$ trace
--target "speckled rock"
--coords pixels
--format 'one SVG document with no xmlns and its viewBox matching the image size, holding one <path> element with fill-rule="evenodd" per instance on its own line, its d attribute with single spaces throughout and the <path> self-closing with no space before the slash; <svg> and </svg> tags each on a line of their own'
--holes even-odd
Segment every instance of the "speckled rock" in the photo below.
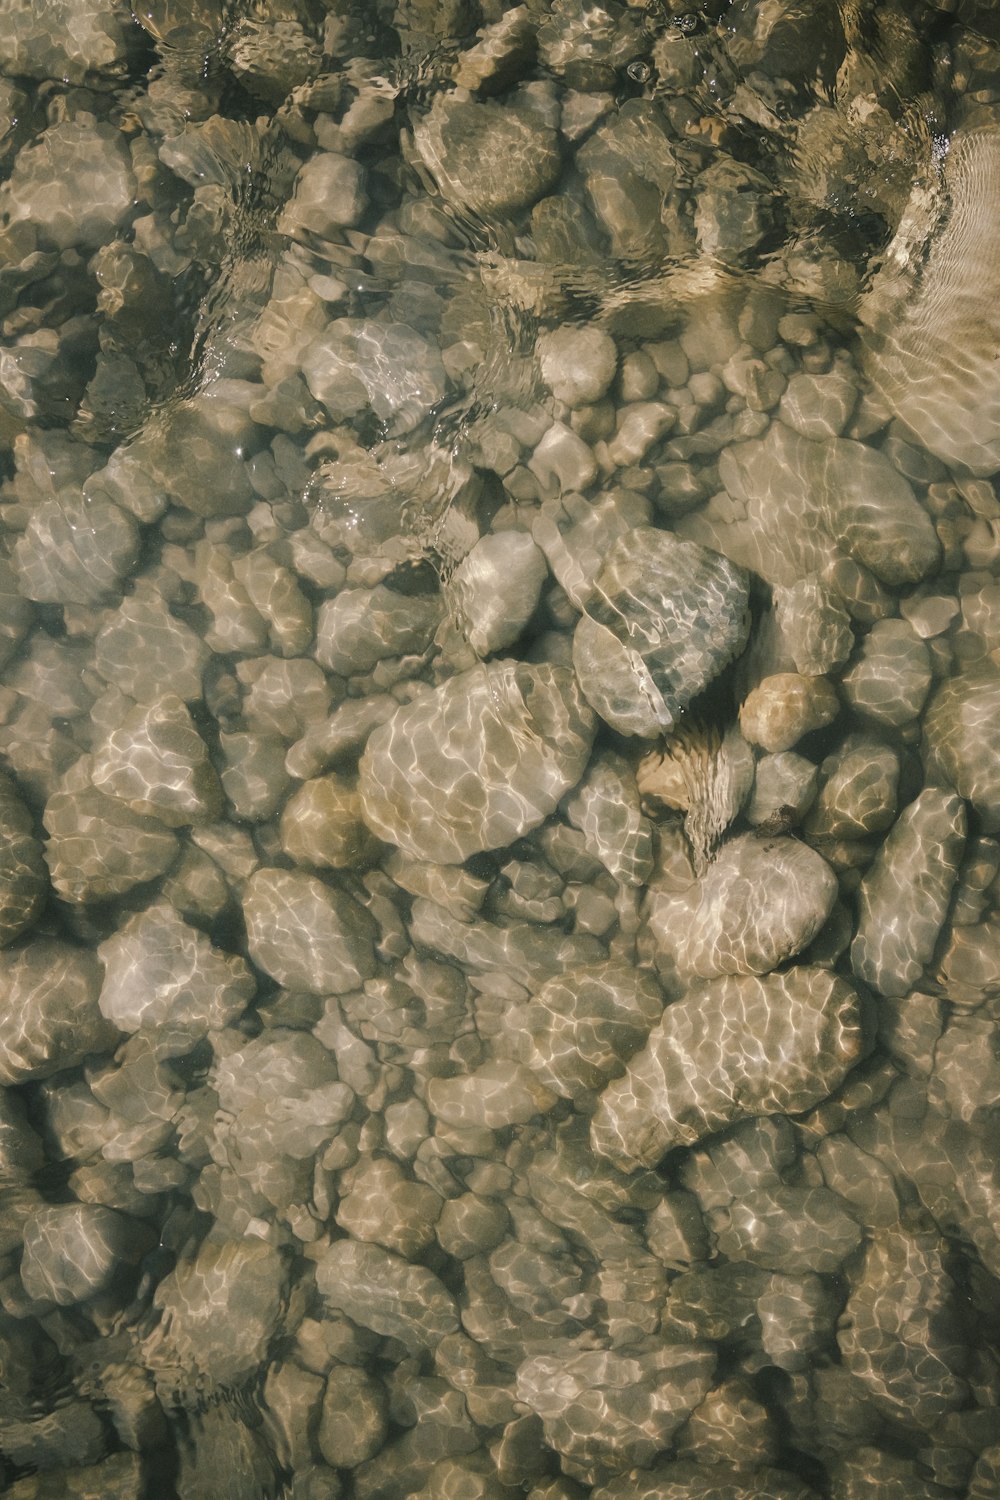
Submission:
<svg viewBox="0 0 1000 1500">
<path fill-rule="evenodd" d="M 917 717 L 923 707 L 932 679 L 931 664 L 927 647 L 909 624 L 902 620 L 889 619 L 876 622 L 862 642 L 859 658 L 843 676 L 843 690 L 854 709 L 865 717 L 893 727 L 902 727 Z"/>
<path fill-rule="evenodd" d="M 95 789 L 88 783 L 55 791 L 46 804 L 43 819 L 49 837 L 45 846 L 45 855 L 54 888 L 64 900 L 75 902 L 100 901 L 113 897 L 164 873 L 173 863 L 179 851 L 179 838 L 158 819 L 132 813 L 124 803 Z"/>
<path fill-rule="evenodd" d="M 631 1061 L 624 1077 L 606 1087 L 591 1125 L 594 1150 L 627 1171 L 654 1164 L 673 1146 L 688 1145 L 725 1126 L 762 1113 L 800 1113 L 831 1093 L 868 1048 L 858 998 L 849 984 L 823 970 L 802 966 L 771 977 L 729 976 L 693 986 L 684 998 L 668 1006 L 643 1051 Z"/>
<path fill-rule="evenodd" d="M 673 1345 L 654 1339 L 619 1350 L 579 1350 L 575 1345 L 530 1357 L 517 1370 L 517 1397 L 541 1417 L 547 1443 L 560 1453 L 579 1477 L 602 1478 L 651 1461 L 708 1391 L 717 1361 L 713 1350 L 705 1344 Z"/>
<path fill-rule="evenodd" d="M 97 948 L 105 968 L 99 1003 L 102 1013 L 123 1033 L 165 1025 L 178 1028 L 196 1038 L 233 1022 L 255 995 L 255 979 L 242 957 L 216 950 L 205 935 L 184 921 L 170 905 L 162 901 L 136 914 Z"/>
<path fill-rule="evenodd" d="M 567 820 L 584 834 L 586 848 L 617 879 L 628 885 L 642 885 L 648 880 L 653 864 L 652 834 L 650 824 L 641 811 L 636 779 L 625 759 L 613 752 L 604 752 L 593 760 L 582 782 L 566 800 L 565 808 Z"/>
<path fill-rule="evenodd" d="M 962 800 L 954 794 L 929 786 L 904 810 L 890 832 L 861 886 L 857 931 L 851 950 L 851 964 L 858 977 L 882 994 L 902 997 L 915 986 L 925 966 L 930 962 L 944 920 L 965 847 L 966 815 Z"/>
<path fill-rule="evenodd" d="M 839 703 L 834 689 L 825 678 L 794 673 L 777 673 L 767 677 L 748 694 L 740 709 L 740 728 L 747 739 L 772 754 L 790 750 L 805 735 L 834 721 L 839 711 Z"/>
<path fill-rule="evenodd" d="M 862 735 L 851 735 L 837 751 L 823 762 L 822 769 L 826 778 L 815 805 L 806 822 L 806 830 L 812 836 L 837 840 L 862 838 L 885 831 L 892 823 L 895 816 L 900 765 L 898 755 L 892 747 Z"/>
<path fill-rule="evenodd" d="M 476 543 L 457 568 L 452 581 L 452 597 L 460 626 L 471 648 L 478 656 L 485 657 L 512 645 L 519 637 L 535 612 L 548 573 L 544 554 L 526 532 L 508 531 L 487 534 Z"/>
<path fill-rule="evenodd" d="M 837 1195 L 822 1187 L 769 1186 L 749 1190 L 728 1208 L 718 1210 L 708 1217 L 720 1251 L 731 1260 L 747 1259 L 769 1270 L 785 1273 L 808 1271 L 836 1274 L 845 1259 L 862 1243 L 862 1228 L 849 1216 Z"/>
<path fill-rule="evenodd" d="M 987 831 L 996 832 L 1000 827 L 1000 672 L 985 664 L 948 680 L 935 692 L 924 719 L 925 752 L 931 771 L 937 769 L 961 796 L 973 804 Z"/>
<path fill-rule="evenodd" d="M 458 1312 L 452 1297 L 434 1274 L 420 1265 L 410 1265 L 400 1257 L 378 1246 L 342 1239 L 328 1246 L 316 1262 L 316 1285 L 326 1303 L 377 1334 L 399 1340 L 415 1353 L 434 1347 L 440 1339 L 459 1328 Z"/>
<path fill-rule="evenodd" d="M 98 1005 L 102 971 L 97 959 L 89 952 L 52 938 L 36 939 L 30 945 L 0 954 L 0 1083 L 7 1085 L 45 1077 L 82 1062 L 89 1054 L 112 1049 L 119 1033 L 101 1014 Z"/>
<path fill-rule="evenodd" d="M 611 963 L 551 978 L 527 1004 L 510 1008 L 503 1020 L 520 1057 L 551 1090 L 572 1099 L 583 1098 L 623 1072 L 626 1061 L 644 1042 L 663 1010 L 663 996 L 654 978 L 645 971 Z"/>
<path fill-rule="evenodd" d="M 610 335 L 595 327 L 564 326 L 542 335 L 538 342 L 538 355 L 543 380 L 552 392 L 556 400 L 573 409 L 597 403 L 607 392 L 616 372 L 618 356 L 616 345 Z"/>
<path fill-rule="evenodd" d="M 32 818 L 21 800 L 15 783 L 11 777 L 0 772 L 0 947 L 6 947 L 30 927 L 37 918 L 43 906 L 48 882 L 48 873 L 40 841 L 35 837 Z"/>
<path fill-rule="evenodd" d="M 522 1124 L 551 1108 L 556 1103 L 556 1097 L 531 1070 L 517 1063 L 503 1059 L 485 1063 L 472 1073 L 450 1078 L 433 1078 L 427 1086 L 427 1104 L 432 1114 L 447 1124 L 460 1128 L 477 1127 L 496 1129 L 516 1124 Z"/>
<path fill-rule="evenodd" d="M 507 96 L 502 103 L 465 101 L 451 94 L 436 94 L 430 111 L 414 125 L 414 144 L 445 197 L 459 208 L 485 218 L 514 215 L 529 206 L 551 188 L 559 174 L 561 163 L 556 132 L 536 114 L 528 98 L 517 93 Z"/>
<path fill-rule="evenodd" d="M 821 857 L 808 846 L 788 837 L 764 839 L 752 834 L 729 840 L 695 887 L 675 899 L 651 897 L 649 929 L 662 948 L 673 955 L 682 974 L 705 979 L 724 974 L 765 974 L 807 947 L 828 918 L 839 890 L 835 874 Z M 768 899 L 760 900 L 764 888 Z"/>
<path fill-rule="evenodd" d="M 253 961 L 282 985 L 316 994 L 340 994 L 354 989 L 375 973 L 374 945 L 376 930 L 372 917 L 345 891 L 302 872 L 263 868 L 250 877 L 244 892 L 243 903 L 249 951 Z"/>
<path fill-rule="evenodd" d="M 92 499 L 76 493 L 63 493 L 35 508 L 25 530 L 15 545 L 14 558 L 25 597 L 41 602 L 95 604 L 121 592 L 123 580 L 135 563 L 138 550 L 138 529 L 133 518 L 113 503 L 96 495 Z"/>
<path fill-rule="evenodd" d="M 34 1299 L 66 1306 L 81 1302 L 107 1288 L 123 1263 L 135 1262 L 155 1243 L 152 1230 L 106 1207 L 82 1203 L 46 1204 L 29 1219 L 24 1228 L 24 1254 L 19 1271 L 25 1291 Z"/>
<path fill-rule="evenodd" d="M 97 790 L 122 800 L 132 813 L 157 817 L 170 827 L 213 821 L 222 810 L 223 792 L 206 747 L 184 702 L 175 694 L 165 694 L 132 710 L 93 757 L 91 777 Z"/>
<path fill-rule="evenodd" d="M 257 1239 L 247 1238 L 241 1241 L 207 1240 L 192 1259 L 184 1259 L 159 1283 L 154 1300 L 162 1321 L 144 1341 L 143 1354 L 161 1389 L 167 1393 L 201 1375 L 212 1386 L 234 1386 L 255 1376 L 267 1359 L 271 1342 L 278 1331 L 287 1289 L 288 1275 L 285 1260 L 275 1248 Z"/>
<path fill-rule="evenodd" d="M 841 1353 L 850 1371 L 863 1382 L 879 1411 L 909 1427 L 926 1428 L 949 1411 L 964 1404 L 968 1390 L 962 1375 L 965 1353 L 953 1321 L 954 1288 L 945 1268 L 946 1245 L 934 1231 L 907 1232 L 899 1227 L 878 1232 L 868 1244 L 862 1263 L 850 1274 L 851 1290 L 838 1335 Z"/>
<path fill-rule="evenodd" d="M 357 1240 L 378 1244 L 410 1260 L 418 1258 L 434 1240 L 436 1224 L 444 1202 L 441 1196 L 428 1185 L 407 1179 L 398 1163 L 384 1158 L 363 1158 L 358 1164 L 342 1174 L 339 1185 L 340 1201 L 336 1216 L 338 1224 Z"/>
<path fill-rule="evenodd" d="M 651 738 L 670 729 L 690 702 L 741 650 L 748 636 L 748 590 L 745 576 L 721 557 L 657 529 L 639 527 L 617 540 L 596 580 L 594 593 L 574 633 L 573 662 L 584 695 L 601 716 L 618 732 Z"/>
<path fill-rule="evenodd" d="M 8 179 L 0 193 L 0 209 L 12 225 L 29 219 L 47 241 L 60 250 L 78 247 L 84 252 L 103 246 L 128 219 L 136 201 L 136 183 L 125 137 L 109 124 L 63 120 L 44 131 L 35 143 L 21 150 Z"/>
<path fill-rule="evenodd" d="M 580 779 L 588 758 L 594 730 L 593 718 L 566 668 L 498 662 L 458 675 L 398 710 L 390 721 L 371 735 L 360 765 L 359 787 L 365 820 L 376 834 L 417 858 L 443 864 L 460 862 L 479 851 L 503 847 L 541 823 L 554 810 L 561 796 Z"/>
</svg>

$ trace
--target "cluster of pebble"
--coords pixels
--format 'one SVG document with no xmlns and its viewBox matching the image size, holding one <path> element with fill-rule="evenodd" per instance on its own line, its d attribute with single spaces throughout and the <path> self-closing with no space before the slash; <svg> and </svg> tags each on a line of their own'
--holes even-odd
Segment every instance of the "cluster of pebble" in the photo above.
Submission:
<svg viewBox="0 0 1000 1500">
<path fill-rule="evenodd" d="M 991 251 L 1000 185 L 1000 32 L 990 5 L 797 4 L 445 0 L 275 5 L 156 0 L 135 20 L 110 0 L 8 0 L 0 40 L 0 980 L 0 1482 L 12 1498 L 209 1500 L 991 1500 L 1000 1486 L 1000 1164 L 1000 582 L 999 270 Z"/>
</svg>

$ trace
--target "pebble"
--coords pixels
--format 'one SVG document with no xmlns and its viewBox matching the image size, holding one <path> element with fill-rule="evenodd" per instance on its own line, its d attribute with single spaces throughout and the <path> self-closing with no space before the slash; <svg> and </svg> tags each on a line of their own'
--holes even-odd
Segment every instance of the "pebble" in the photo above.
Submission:
<svg viewBox="0 0 1000 1500">
<path fill-rule="evenodd" d="M 595 404 L 607 393 L 615 376 L 618 362 L 618 353 L 614 340 L 606 333 L 595 327 L 564 326 L 539 336 L 538 355 L 542 377 L 556 401 L 574 410 Z"/>
<path fill-rule="evenodd" d="M 377 1244 L 410 1260 L 418 1259 L 434 1239 L 436 1223 L 443 1207 L 443 1198 L 428 1185 L 408 1180 L 397 1163 L 383 1158 L 363 1158 L 360 1162 L 342 1174 L 340 1181 L 340 1201 L 336 1216 L 339 1225 L 357 1240 Z"/>
<path fill-rule="evenodd" d="M 516 1124 L 522 1124 L 551 1108 L 557 1097 L 528 1069 L 517 1063 L 499 1060 L 484 1064 L 473 1073 L 453 1078 L 434 1078 L 427 1087 L 427 1105 L 433 1116 L 457 1128 L 482 1127 L 492 1130 Z"/>
<path fill-rule="evenodd" d="M 440 1280 L 423 1266 L 408 1264 L 404 1259 L 381 1247 L 350 1240 L 340 1240 L 326 1247 L 316 1260 L 316 1285 L 327 1307 L 345 1313 L 352 1321 L 384 1337 L 397 1339 L 415 1354 L 434 1348 L 440 1339 L 458 1329 L 459 1321 L 455 1302 Z"/>
<path fill-rule="evenodd" d="M 833 589 L 816 576 L 809 576 L 786 588 L 777 587 L 774 591 L 775 612 L 782 637 L 788 648 L 797 672 L 804 675 L 821 676 L 830 672 L 847 660 L 854 646 L 854 637 L 848 611 Z"/>
<path fill-rule="evenodd" d="M 255 963 L 281 984 L 313 994 L 341 994 L 354 989 L 375 973 L 374 945 L 376 934 L 374 921 L 347 892 L 303 872 L 263 868 L 252 875 L 245 888 L 243 902 L 249 952 Z"/>
<path fill-rule="evenodd" d="M 207 746 L 197 730 L 186 704 L 175 694 L 166 693 L 131 710 L 92 759 L 91 780 L 99 792 L 118 798 L 135 814 L 156 817 L 170 827 L 214 821 L 222 811 L 223 797 L 221 785 L 209 757 Z"/>
<path fill-rule="evenodd" d="M 561 796 L 580 779 L 589 757 L 595 724 L 571 674 L 564 668 L 500 661 L 460 674 L 402 708 L 370 737 L 360 764 L 359 787 L 365 819 L 372 831 L 413 857 L 441 864 L 457 863 L 482 850 L 501 848 L 540 824 L 555 808 Z"/>
<path fill-rule="evenodd" d="M 49 243 L 61 251 L 76 247 L 85 252 L 99 249 L 125 227 L 136 203 L 136 182 L 124 135 L 108 124 L 65 119 L 43 131 L 36 143 L 21 149 L 0 194 L 0 204 L 9 225 L 29 220 Z"/>
<path fill-rule="evenodd" d="M 98 633 L 95 642 L 95 667 L 106 682 L 137 702 L 149 702 L 166 694 L 178 697 L 185 702 L 195 702 L 202 697 L 202 675 L 209 656 L 208 648 L 191 629 L 171 613 L 165 601 L 148 589 L 137 589 L 108 620 Z"/>
<path fill-rule="evenodd" d="M 750 1189 L 732 1206 L 710 1215 L 709 1222 L 720 1251 L 731 1260 L 746 1259 L 771 1271 L 794 1274 L 803 1272 L 836 1273 L 845 1259 L 860 1246 L 864 1234 L 858 1223 L 846 1212 L 839 1196 L 823 1187 L 790 1187 L 782 1185 Z"/>
<path fill-rule="evenodd" d="M 0 1084 L 9 1085 L 42 1078 L 82 1063 L 89 1054 L 110 1050 L 118 1040 L 116 1029 L 105 1020 L 97 1005 L 101 986 L 101 965 L 93 954 L 54 938 L 37 938 L 28 947 L 0 952 L 0 977 L 3 986 L 0 1007 Z"/>
<path fill-rule="evenodd" d="M 382 660 L 422 652 L 428 647 L 443 616 L 443 604 L 439 594 L 412 596 L 394 592 L 382 583 L 372 588 L 344 589 L 322 604 L 317 613 L 315 656 L 320 665 L 328 671 L 348 677 L 368 673 Z"/>
<path fill-rule="evenodd" d="M 925 752 L 929 770 L 938 772 L 964 798 L 972 804 L 981 817 L 985 831 L 996 832 L 1000 827 L 1000 672 L 985 664 L 970 671 L 953 677 L 937 688 L 923 719 Z"/>
<path fill-rule="evenodd" d="M 641 886 L 648 880 L 653 868 L 652 826 L 642 813 L 636 779 L 624 757 L 609 751 L 594 757 L 582 782 L 564 803 L 568 821 L 584 835 L 585 847 L 615 879 L 632 886 Z"/>
<path fill-rule="evenodd" d="M 133 813 L 117 798 L 109 796 L 90 785 L 88 779 L 84 784 L 55 791 L 45 805 L 43 820 L 48 837 L 44 851 L 53 887 L 64 900 L 76 903 L 108 900 L 163 874 L 174 863 L 180 846 L 177 835 L 158 819 Z"/>
<path fill-rule="evenodd" d="M 631 490 L 605 492 L 590 501 L 579 495 L 563 495 L 558 502 L 545 502 L 532 523 L 532 536 L 545 555 L 552 572 L 576 609 L 582 611 L 593 594 L 595 582 L 614 543 L 634 527 L 644 526 L 650 520 L 650 505 L 644 497 Z"/>
<path fill-rule="evenodd" d="M 845 740 L 839 750 L 823 762 L 822 769 L 825 780 L 815 806 L 806 823 L 807 832 L 812 836 L 837 840 L 863 838 L 887 830 L 895 819 L 900 766 L 898 753 L 889 746 L 862 735 L 852 735 Z"/>
<path fill-rule="evenodd" d="M 839 704 L 835 690 L 826 678 L 783 672 L 768 676 L 748 694 L 740 709 L 740 728 L 746 739 L 773 754 L 791 750 L 804 736 L 833 722 L 839 712 Z"/>
<path fill-rule="evenodd" d="M 353 159 L 331 152 L 318 152 L 309 158 L 298 171 L 293 195 L 279 218 L 279 231 L 293 238 L 315 237 L 319 241 L 338 241 L 338 231 L 358 225 L 367 205 L 362 167 Z"/>
<path fill-rule="evenodd" d="M 414 125 L 414 145 L 445 197 L 460 208 L 486 218 L 512 216 L 529 207 L 552 188 L 562 167 L 556 132 L 538 118 L 525 91 L 513 91 L 501 103 L 468 101 L 449 94 L 436 94 L 429 112 Z"/>
<path fill-rule="evenodd" d="M 24 597 L 41 602 L 98 604 L 121 593 L 124 579 L 133 567 L 138 553 L 138 529 L 133 518 L 114 504 L 95 495 L 60 493 L 58 497 L 42 503 L 33 511 L 25 531 L 14 546 L 14 560 Z"/>
<path fill-rule="evenodd" d="M 905 726 L 919 715 L 932 683 L 931 661 L 926 646 L 907 621 L 887 619 L 876 622 L 862 642 L 859 658 L 842 677 L 843 688 L 848 700 L 857 712 L 878 723 L 898 728 Z"/>
<path fill-rule="evenodd" d="M 755 826 L 767 826 L 774 818 L 787 817 L 797 824 L 807 812 L 815 799 L 819 776 L 818 770 L 814 763 L 793 751 L 783 751 L 775 754 L 766 754 L 757 762 L 752 795 L 746 810 L 747 821 Z"/>
<path fill-rule="evenodd" d="M 819 441 L 841 436 L 851 418 L 857 399 L 857 385 L 845 374 L 834 371 L 821 375 L 799 372 L 791 377 L 777 411 L 781 420 L 804 437 Z"/>
<path fill-rule="evenodd" d="M 528 533 L 517 531 L 487 534 L 477 542 L 456 569 L 452 582 L 453 604 L 465 638 L 478 657 L 486 657 L 514 644 L 535 614 L 548 573 L 545 556 Z"/>
<path fill-rule="evenodd" d="M 137 1262 L 153 1243 L 153 1231 L 108 1208 L 84 1203 L 48 1204 L 36 1211 L 24 1225 L 24 1253 L 20 1268 L 21 1281 L 29 1298 L 66 1307 L 82 1302 L 106 1289 L 125 1264 Z"/>
<path fill-rule="evenodd" d="M 379 848 L 363 821 L 361 799 L 354 782 L 333 773 L 306 781 L 288 800 L 281 814 L 280 833 L 282 848 L 295 863 L 320 869 L 359 868 L 373 861 Z"/>
</svg>

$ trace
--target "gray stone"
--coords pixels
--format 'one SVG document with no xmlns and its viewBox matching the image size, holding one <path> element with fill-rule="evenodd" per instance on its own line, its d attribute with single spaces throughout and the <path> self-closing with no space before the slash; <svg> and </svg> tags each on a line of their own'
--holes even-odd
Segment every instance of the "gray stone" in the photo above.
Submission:
<svg viewBox="0 0 1000 1500">
<path fill-rule="evenodd" d="M 108 124 L 64 120 L 45 129 L 36 142 L 22 149 L 0 194 L 0 207 L 10 225 L 29 220 L 46 240 L 60 250 L 78 247 L 86 253 L 106 244 L 128 220 L 136 202 L 137 186 L 126 141 L 121 133 Z"/>
<path fill-rule="evenodd" d="M 407 1178 L 399 1164 L 385 1158 L 367 1157 L 343 1173 L 339 1183 L 340 1201 L 336 1216 L 337 1223 L 355 1239 L 380 1245 L 409 1260 L 417 1259 L 435 1239 L 435 1228 L 444 1200 L 432 1187 Z"/>
<path fill-rule="evenodd" d="M 511 645 L 519 638 L 537 608 L 543 585 L 548 575 L 545 557 L 530 535 L 517 530 L 484 535 L 457 567 L 452 582 L 452 594 L 461 629 L 476 656 L 485 657 Z"/>
<path fill-rule="evenodd" d="M 135 814 L 153 816 L 172 827 L 215 821 L 222 809 L 223 799 L 220 782 L 209 758 L 208 750 L 184 702 L 176 694 L 166 693 L 133 709 L 92 758 L 91 780 L 99 792 L 118 798 Z"/>
<path fill-rule="evenodd" d="M 95 667 L 103 678 L 122 693 L 138 702 L 148 702 L 169 693 L 187 702 L 195 702 L 202 697 L 202 673 L 210 655 L 208 648 L 190 628 L 172 614 L 164 600 L 148 589 L 136 590 L 108 620 L 98 633 L 95 645 Z"/>
<path fill-rule="evenodd" d="M 842 676 L 843 690 L 854 709 L 867 718 L 896 728 L 905 726 L 919 715 L 932 682 L 931 662 L 927 647 L 909 624 L 902 620 L 887 619 L 876 622 L 862 642 L 859 660 Z"/>
<path fill-rule="evenodd" d="M 900 767 L 898 754 L 891 747 L 862 735 L 854 735 L 845 740 L 840 749 L 824 761 L 822 767 L 825 780 L 815 806 L 806 823 L 806 830 L 811 836 L 836 840 L 864 838 L 887 830 L 895 818 Z"/>
<path fill-rule="evenodd" d="M 561 796 L 580 779 L 587 761 L 594 732 L 593 719 L 570 673 L 564 668 L 500 661 L 460 674 L 403 707 L 370 737 L 360 764 L 359 783 L 364 818 L 375 833 L 416 858 L 443 864 L 458 863 L 477 852 L 505 846 L 540 824 L 555 808 Z"/>
<path fill-rule="evenodd" d="M 63 493 L 35 508 L 23 533 L 15 545 L 14 558 L 25 597 L 41 602 L 95 604 L 122 591 L 123 581 L 135 563 L 138 550 L 138 529 L 132 517 L 108 500 L 71 493 Z"/>
<path fill-rule="evenodd" d="M 566 799 L 565 810 L 568 821 L 583 833 L 587 851 L 600 861 L 615 879 L 632 886 L 644 885 L 654 866 L 651 825 L 641 812 L 637 780 L 624 758 L 611 751 L 595 757 L 579 787 Z"/>
<path fill-rule="evenodd" d="M 299 170 L 292 197 L 279 218 L 279 231 L 294 238 L 313 236 L 318 240 L 340 242 L 340 230 L 358 225 L 367 206 L 363 170 L 356 161 L 333 152 L 318 152 L 307 160 Z"/>
<path fill-rule="evenodd" d="M 978 812 L 988 833 L 1000 830 L 1000 672 L 985 663 L 969 671 L 950 678 L 934 693 L 924 719 L 925 753 L 930 771 L 938 771 Z"/>
</svg>

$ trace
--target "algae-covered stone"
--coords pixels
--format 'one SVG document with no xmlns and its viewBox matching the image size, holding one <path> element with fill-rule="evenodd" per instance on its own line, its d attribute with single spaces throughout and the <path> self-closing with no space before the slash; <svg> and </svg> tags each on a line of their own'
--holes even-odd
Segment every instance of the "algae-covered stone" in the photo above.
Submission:
<svg viewBox="0 0 1000 1500">
<path fill-rule="evenodd" d="M 769 1113 L 799 1113 L 834 1091 L 868 1048 L 857 994 L 847 982 L 819 968 L 801 966 L 770 977 L 728 976 L 692 986 L 685 998 L 668 1006 L 643 1051 L 632 1060 L 623 1078 L 605 1088 L 591 1127 L 594 1149 L 625 1170 L 654 1165 L 670 1147 L 689 1144 L 738 1120 Z"/>
<path fill-rule="evenodd" d="M 595 581 L 594 592 L 574 633 L 573 662 L 584 695 L 601 716 L 618 732 L 651 738 L 670 729 L 693 698 L 743 649 L 749 631 L 748 586 L 745 575 L 718 554 L 654 528 L 641 527 L 628 532 L 615 543 Z"/>
<path fill-rule="evenodd" d="M 375 973 L 374 946 L 376 931 L 372 918 L 347 892 L 305 873 L 274 868 L 257 870 L 247 883 L 243 899 L 250 955 L 261 968 L 286 987 L 316 994 L 341 994 L 356 988 Z"/>
<path fill-rule="evenodd" d="M 458 863 L 477 852 L 505 846 L 541 823 L 584 772 L 594 732 L 593 718 L 570 672 L 563 668 L 501 660 L 460 674 L 405 706 L 371 735 L 360 764 L 359 785 L 365 821 L 376 834 L 417 858 L 443 864 Z"/>
</svg>

